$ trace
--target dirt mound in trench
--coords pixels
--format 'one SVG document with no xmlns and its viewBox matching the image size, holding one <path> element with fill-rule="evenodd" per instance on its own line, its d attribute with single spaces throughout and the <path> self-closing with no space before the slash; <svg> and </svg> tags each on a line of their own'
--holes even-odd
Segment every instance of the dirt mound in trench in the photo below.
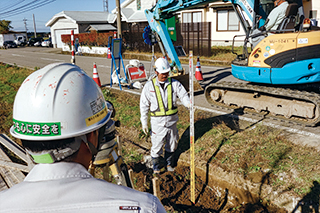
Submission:
<svg viewBox="0 0 320 213">
<path fill-rule="evenodd" d="M 222 193 L 207 185 L 203 180 L 204 178 L 196 175 L 195 185 L 196 191 L 195 189 L 196 201 L 194 205 L 190 199 L 190 171 L 189 167 L 179 165 L 174 172 L 163 172 L 157 176 L 159 178 L 160 190 L 160 196 L 159 198 L 167 211 L 172 212 L 234 212 L 257 213 L 269 213 L 274 212 L 281 213 L 288 212 L 284 209 L 280 209 L 270 204 L 266 205 L 259 202 L 255 203 L 241 203 L 233 200 L 230 203 L 230 196 L 227 189 Z M 152 193 L 153 194 L 152 180 L 154 176 L 151 169 L 146 168 L 144 164 L 138 163 L 128 165 L 133 171 L 133 182 L 134 188 L 140 191 Z"/>
</svg>

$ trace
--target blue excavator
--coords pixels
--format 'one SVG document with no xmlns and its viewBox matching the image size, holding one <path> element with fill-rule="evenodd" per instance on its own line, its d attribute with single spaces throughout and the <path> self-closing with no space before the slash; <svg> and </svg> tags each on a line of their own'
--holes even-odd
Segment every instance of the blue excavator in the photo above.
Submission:
<svg viewBox="0 0 320 213">
<path fill-rule="evenodd" d="M 240 108 L 247 112 L 258 113 L 276 120 L 290 124 L 306 126 L 316 126 L 320 121 L 320 28 L 310 26 L 310 20 L 304 17 L 302 0 L 287 0 L 289 4 L 286 13 L 286 17 L 276 30 L 270 31 L 258 30 L 268 22 L 267 16 L 273 8 L 273 0 L 222 0 L 232 4 L 242 26 L 245 31 L 243 49 L 232 62 L 232 75 L 244 81 L 243 83 L 227 82 L 220 82 L 208 85 L 205 89 L 205 98 L 213 107 Z M 190 9 L 218 1 L 219 0 L 159 0 L 155 6 L 144 11 L 151 29 L 157 36 L 160 43 L 161 41 L 170 59 L 174 72 L 184 73 L 180 61 L 165 24 L 165 20 L 170 18 L 181 10 Z M 234 39 L 240 36 L 235 34 Z M 261 41 L 257 43 L 259 37 Z"/>
</svg>

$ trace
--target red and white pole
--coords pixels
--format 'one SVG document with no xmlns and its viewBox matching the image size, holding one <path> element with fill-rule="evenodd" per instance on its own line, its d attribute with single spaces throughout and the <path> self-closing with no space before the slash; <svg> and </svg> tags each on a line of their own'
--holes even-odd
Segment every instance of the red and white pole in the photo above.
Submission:
<svg viewBox="0 0 320 213">
<path fill-rule="evenodd" d="M 75 53 L 74 38 L 74 30 L 71 30 L 71 42 L 72 54 L 71 63 L 74 64 L 75 64 Z"/>
</svg>

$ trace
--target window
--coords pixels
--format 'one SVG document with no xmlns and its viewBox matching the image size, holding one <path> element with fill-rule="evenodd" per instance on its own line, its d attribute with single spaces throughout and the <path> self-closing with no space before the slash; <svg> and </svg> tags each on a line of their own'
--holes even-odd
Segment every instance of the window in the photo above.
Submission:
<svg viewBox="0 0 320 213">
<path fill-rule="evenodd" d="M 182 19 L 183 25 L 182 30 L 187 32 L 186 23 L 192 23 L 190 24 L 194 27 L 191 27 L 191 31 L 198 31 L 198 24 L 195 23 L 201 23 L 202 17 L 202 12 L 184 12 L 186 13 L 182 13 Z M 201 30 L 201 24 L 199 24 L 199 30 Z"/>
<path fill-rule="evenodd" d="M 240 23 L 236 14 L 234 10 L 230 9 L 231 10 L 217 10 L 217 31 L 239 31 L 239 23 Z"/>
<path fill-rule="evenodd" d="M 309 17 L 310 19 L 314 19 L 317 18 L 317 10 L 310 10 L 309 13 Z"/>
<path fill-rule="evenodd" d="M 201 14 L 202 16 L 201 12 L 187 12 L 183 13 L 183 23 L 192 23 L 201 22 Z"/>
</svg>

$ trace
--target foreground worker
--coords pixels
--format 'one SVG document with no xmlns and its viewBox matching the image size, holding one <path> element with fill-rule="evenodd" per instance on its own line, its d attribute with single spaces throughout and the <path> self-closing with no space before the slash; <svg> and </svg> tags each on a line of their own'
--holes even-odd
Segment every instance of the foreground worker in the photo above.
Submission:
<svg viewBox="0 0 320 213">
<path fill-rule="evenodd" d="M 140 99 L 140 108 L 142 129 L 147 136 L 148 132 L 148 113 L 150 109 L 151 121 L 151 139 L 152 145 L 151 150 L 151 154 L 153 166 L 153 170 L 155 174 L 160 174 L 160 157 L 162 154 L 162 148 L 165 143 L 165 153 L 164 157 L 167 164 L 167 171 L 174 171 L 174 152 L 177 148 L 179 136 L 177 126 L 176 126 L 178 119 L 178 111 L 176 103 L 178 98 L 182 101 L 183 105 L 188 108 L 190 107 L 190 99 L 183 85 L 178 81 L 169 77 L 170 66 L 167 60 L 163 58 L 158 58 L 155 63 L 155 69 L 156 77 L 146 83 L 142 91 Z"/>
<path fill-rule="evenodd" d="M 111 111 L 106 107 L 106 102 L 100 89 L 90 77 L 78 67 L 71 64 L 64 63 L 49 65 L 33 73 L 25 79 L 16 95 L 13 110 L 13 119 L 14 123 L 9 132 L 15 137 L 20 139 L 27 152 L 36 164 L 23 182 L 18 184 L 7 190 L 0 193 L 0 212 L 114 212 L 166 212 L 157 197 L 151 194 L 141 192 L 94 178 L 87 170 L 94 155 L 98 152 L 97 148 L 111 115 Z"/>
</svg>

